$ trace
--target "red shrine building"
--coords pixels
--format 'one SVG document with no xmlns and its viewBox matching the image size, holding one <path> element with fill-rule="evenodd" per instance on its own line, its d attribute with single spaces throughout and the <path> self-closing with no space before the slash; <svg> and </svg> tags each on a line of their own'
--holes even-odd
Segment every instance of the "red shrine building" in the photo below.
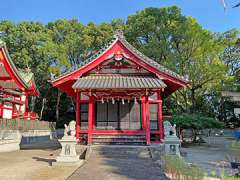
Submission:
<svg viewBox="0 0 240 180">
<path fill-rule="evenodd" d="M 188 81 L 179 75 L 171 71 L 144 55 L 127 42 L 121 32 L 117 32 L 111 42 L 97 53 L 80 64 L 78 69 L 63 74 L 52 81 L 53 86 L 58 88 L 65 92 L 70 96 L 74 97 L 76 101 L 76 135 L 78 142 L 90 144 L 144 144 L 148 145 L 152 143 L 161 143 L 164 135 L 162 109 L 162 99 L 179 89 L 187 85 Z"/>
<path fill-rule="evenodd" d="M 15 66 L 10 57 L 5 43 L 0 41 L 0 118 L 9 119 L 20 118 L 27 119 L 31 119 L 33 120 L 37 118 L 37 114 L 32 112 L 27 112 L 28 106 L 28 96 L 38 96 L 39 94 L 35 84 L 33 73 L 30 72 L 30 70 L 22 71 L 24 70 L 18 70 Z"/>
</svg>

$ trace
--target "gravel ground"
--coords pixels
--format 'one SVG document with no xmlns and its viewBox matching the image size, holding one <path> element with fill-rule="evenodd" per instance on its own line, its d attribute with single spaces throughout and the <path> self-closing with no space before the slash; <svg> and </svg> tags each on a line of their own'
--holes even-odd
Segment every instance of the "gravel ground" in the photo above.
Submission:
<svg viewBox="0 0 240 180">
<path fill-rule="evenodd" d="M 182 151 L 186 152 L 188 156 L 184 157 L 188 162 L 201 167 L 202 167 L 210 176 L 212 172 L 216 172 L 217 175 L 221 175 L 223 169 L 226 174 L 232 174 L 232 170 L 229 163 L 226 158 L 227 155 L 231 154 L 230 152 L 229 145 L 230 147 L 232 141 L 234 140 L 229 137 L 225 136 L 221 136 L 219 137 L 215 137 L 205 138 L 206 143 L 204 143 L 200 145 L 193 145 L 186 148 L 182 148 Z"/>
</svg>

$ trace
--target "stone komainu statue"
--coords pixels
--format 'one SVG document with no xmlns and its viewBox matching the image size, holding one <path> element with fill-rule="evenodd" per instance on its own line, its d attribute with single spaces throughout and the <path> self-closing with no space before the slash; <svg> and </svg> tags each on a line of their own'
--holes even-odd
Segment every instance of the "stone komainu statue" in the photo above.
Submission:
<svg viewBox="0 0 240 180">
<path fill-rule="evenodd" d="M 75 136 L 76 134 L 76 123 L 73 119 L 69 124 L 68 126 L 65 124 L 64 123 L 65 128 L 64 132 L 64 136 Z"/>
<path fill-rule="evenodd" d="M 165 136 L 176 136 L 176 124 L 173 125 L 173 127 L 169 121 L 164 121 L 164 132 Z"/>
</svg>

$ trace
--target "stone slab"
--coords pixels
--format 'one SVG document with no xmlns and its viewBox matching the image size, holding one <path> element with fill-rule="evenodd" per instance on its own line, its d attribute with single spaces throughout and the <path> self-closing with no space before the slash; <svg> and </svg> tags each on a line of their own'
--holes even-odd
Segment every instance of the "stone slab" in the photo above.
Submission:
<svg viewBox="0 0 240 180">
<path fill-rule="evenodd" d="M 86 160 L 78 160 L 80 161 L 72 162 L 54 162 L 53 161 L 52 166 L 78 166 L 79 167 L 83 165 L 85 161 Z"/>
<path fill-rule="evenodd" d="M 9 152 L 16 151 L 20 150 L 19 142 L 18 141 L 10 140 L 1 140 L 0 143 L 0 152 Z"/>
<path fill-rule="evenodd" d="M 58 156 L 56 160 L 58 162 L 68 162 L 66 163 L 71 162 L 78 162 L 79 160 L 79 155 L 75 155 L 77 156 Z"/>
</svg>

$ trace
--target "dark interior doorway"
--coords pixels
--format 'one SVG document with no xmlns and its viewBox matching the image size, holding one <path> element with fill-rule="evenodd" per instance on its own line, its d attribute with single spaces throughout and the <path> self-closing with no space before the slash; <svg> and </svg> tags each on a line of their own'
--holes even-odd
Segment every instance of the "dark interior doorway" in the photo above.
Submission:
<svg viewBox="0 0 240 180">
<path fill-rule="evenodd" d="M 103 103 L 99 102 L 96 103 L 95 124 L 96 129 L 101 130 L 140 130 L 142 129 L 141 118 L 141 104 L 132 102 L 127 103 L 127 102 L 124 103 L 116 101 L 113 105 L 112 102 L 108 102 Z"/>
</svg>

